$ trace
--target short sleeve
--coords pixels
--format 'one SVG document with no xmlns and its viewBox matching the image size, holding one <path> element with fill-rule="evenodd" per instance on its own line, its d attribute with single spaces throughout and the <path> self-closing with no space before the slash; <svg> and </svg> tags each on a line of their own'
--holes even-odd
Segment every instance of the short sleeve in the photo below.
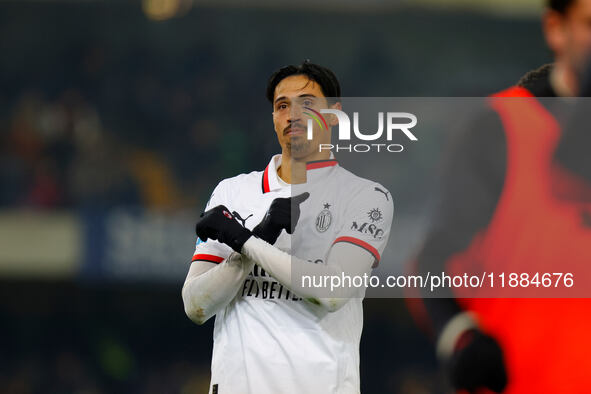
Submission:
<svg viewBox="0 0 591 394">
<path fill-rule="evenodd" d="M 366 250 L 374 256 L 375 261 L 372 267 L 375 268 L 379 262 L 388 240 L 393 218 L 393 202 L 391 194 L 386 188 L 381 185 L 376 183 L 362 189 L 351 201 L 345 211 L 345 223 L 341 231 L 337 236 L 334 243 L 345 242 L 354 244 Z"/>
<path fill-rule="evenodd" d="M 232 249 L 228 246 L 215 240 L 209 239 L 207 241 L 203 241 L 197 237 L 195 250 L 192 258 L 192 262 L 199 260 L 200 261 L 206 261 L 218 264 L 225 260 L 232 252 Z M 218 205 L 227 205 L 225 187 L 224 182 L 220 182 L 213 192 L 209 200 L 206 205 L 205 210 L 206 211 Z"/>
</svg>

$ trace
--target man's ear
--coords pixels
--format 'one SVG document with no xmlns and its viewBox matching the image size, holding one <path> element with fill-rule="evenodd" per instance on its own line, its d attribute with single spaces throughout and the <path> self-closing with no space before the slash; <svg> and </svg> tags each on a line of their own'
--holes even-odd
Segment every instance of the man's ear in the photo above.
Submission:
<svg viewBox="0 0 591 394">
<path fill-rule="evenodd" d="M 330 114 L 329 113 L 328 119 L 328 123 L 330 127 L 338 125 L 338 119 L 336 115 Z M 342 111 L 342 107 L 341 102 L 337 102 L 329 106 L 330 109 L 336 109 Z"/>
<path fill-rule="evenodd" d="M 340 110 L 342 110 L 342 105 L 340 101 L 338 102 L 337 102 L 330 106 L 330 108 Z"/>
<path fill-rule="evenodd" d="M 554 10 L 546 10 L 543 16 L 542 23 L 545 38 L 549 47 L 554 53 L 555 56 L 560 56 L 564 51 L 566 43 L 566 38 L 564 28 L 564 15 Z"/>
</svg>

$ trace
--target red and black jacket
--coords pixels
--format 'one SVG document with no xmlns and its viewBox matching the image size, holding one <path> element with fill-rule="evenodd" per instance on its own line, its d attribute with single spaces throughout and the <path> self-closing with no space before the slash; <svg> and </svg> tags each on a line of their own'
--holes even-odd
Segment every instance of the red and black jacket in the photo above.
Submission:
<svg viewBox="0 0 591 394">
<path fill-rule="evenodd" d="M 420 272 L 459 272 L 477 259 L 484 269 L 492 271 L 526 271 L 536 267 L 554 268 L 556 261 L 566 261 L 565 269 L 575 269 L 591 259 L 591 231 L 583 217 L 591 212 L 589 203 L 584 201 L 566 201 L 553 189 L 562 190 L 568 177 L 554 161 L 554 154 L 563 134 L 553 110 L 534 99 L 517 101 L 491 99 L 490 108 L 471 128 L 461 135 L 446 166 L 444 186 L 434 222 L 423 248 L 416 259 L 416 269 Z M 584 299 L 462 299 L 450 290 L 447 298 L 424 298 L 423 304 L 427 319 L 436 335 L 455 314 L 463 310 L 470 310 L 476 313 L 482 327 L 499 341 L 505 353 L 510 383 L 507 392 L 518 393 L 584 392 L 585 374 L 591 367 L 591 318 L 582 310 L 591 311 L 591 301 Z M 500 93 L 496 97 L 542 97 L 555 96 L 549 82 L 550 65 L 525 75 L 517 86 Z"/>
</svg>

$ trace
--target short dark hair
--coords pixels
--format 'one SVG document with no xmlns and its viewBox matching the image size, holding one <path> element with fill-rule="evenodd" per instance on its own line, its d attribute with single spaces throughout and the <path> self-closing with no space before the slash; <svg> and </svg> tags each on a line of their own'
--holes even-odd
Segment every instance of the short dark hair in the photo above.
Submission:
<svg viewBox="0 0 591 394">
<path fill-rule="evenodd" d="M 547 4 L 549 8 L 562 14 L 565 14 L 567 10 L 576 0 L 547 0 Z"/>
<path fill-rule="evenodd" d="M 272 104 L 276 86 L 285 78 L 296 75 L 304 75 L 319 85 L 325 97 L 334 98 L 340 98 L 341 94 L 341 89 L 337 78 L 333 72 L 327 68 L 310 62 L 308 59 L 299 65 L 289 65 L 281 68 L 273 73 L 269 79 L 266 91 L 266 97 Z"/>
</svg>

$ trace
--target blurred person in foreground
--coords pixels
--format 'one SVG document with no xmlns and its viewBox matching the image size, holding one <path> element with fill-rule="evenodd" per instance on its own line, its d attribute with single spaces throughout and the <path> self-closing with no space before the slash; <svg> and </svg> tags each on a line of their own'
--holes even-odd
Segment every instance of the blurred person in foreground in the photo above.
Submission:
<svg viewBox="0 0 591 394">
<path fill-rule="evenodd" d="M 280 69 L 270 77 L 266 94 L 273 107 L 273 123 L 282 153 L 272 157 L 264 171 L 257 171 L 224 180 L 216 187 L 196 227 L 197 245 L 182 292 L 186 314 L 199 325 L 216 314 L 210 393 L 303 394 L 333 393 L 344 394 L 360 392 L 359 347 L 363 319 L 362 304 L 365 289 L 345 286 L 338 292 L 298 285 L 298 271 L 319 279 L 344 275 L 354 277 L 368 275 L 378 263 L 387 241 L 393 215 L 393 203 L 390 193 L 381 185 L 358 177 L 339 166 L 330 151 L 319 149 L 322 144 L 331 144 L 331 127 L 337 124 L 335 114 L 321 115 L 321 109 L 341 109 L 339 84 L 333 72 L 321 66 L 306 62 L 297 66 L 291 65 Z M 315 113 L 317 122 L 307 122 L 313 131 L 310 140 L 305 123 L 312 118 Z"/>
<path fill-rule="evenodd" d="M 487 101 L 489 107 L 475 125 L 459 136 L 446 167 L 442 193 L 432 227 L 414 263 L 414 271 L 459 273 L 468 266 L 487 272 L 531 272 L 541 270 L 560 272 L 583 268 L 591 262 L 591 193 L 590 154 L 578 147 L 589 146 L 589 130 L 582 134 L 580 118 L 573 130 L 566 128 L 559 109 L 564 100 L 539 100 L 545 97 L 590 95 L 589 87 L 584 87 L 585 61 L 591 47 L 591 0 L 549 0 L 543 19 L 543 31 L 556 62 L 527 73 L 515 86 L 494 95 Z M 540 393 L 589 393 L 589 372 L 591 368 L 591 300 L 584 298 L 522 298 L 527 292 L 514 292 L 518 298 L 471 298 L 477 292 L 462 296 L 459 289 L 446 293 L 449 298 L 423 298 L 421 302 L 409 301 L 419 320 L 429 326 L 436 339 L 436 349 L 455 389 L 473 392 Z M 579 283 L 579 289 L 591 284 Z"/>
</svg>

